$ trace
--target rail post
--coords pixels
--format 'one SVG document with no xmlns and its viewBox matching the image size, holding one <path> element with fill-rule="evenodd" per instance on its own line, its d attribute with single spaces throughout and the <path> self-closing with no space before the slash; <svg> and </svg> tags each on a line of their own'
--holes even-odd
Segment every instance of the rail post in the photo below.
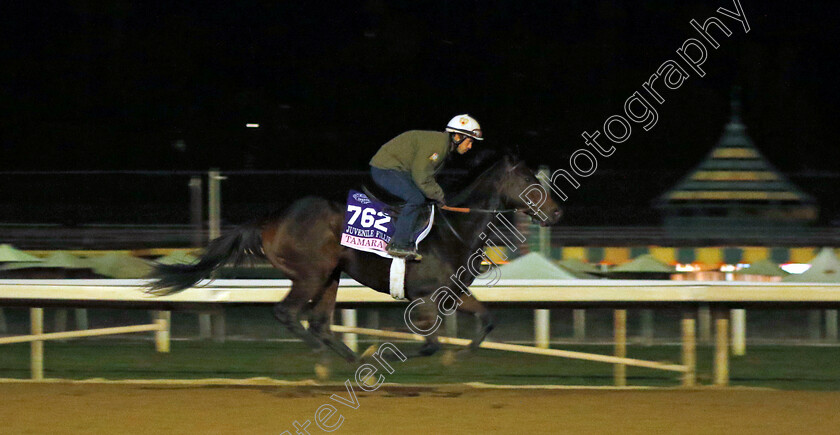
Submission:
<svg viewBox="0 0 840 435">
<path fill-rule="evenodd" d="M 84 330 L 88 329 L 89 325 L 88 318 L 88 311 L 84 307 L 80 309 L 74 309 L 74 319 L 77 330 Z"/>
<path fill-rule="evenodd" d="M 353 328 L 357 327 L 357 313 L 355 309 L 341 309 L 342 325 L 344 326 Z M 356 333 L 343 333 L 343 343 L 354 352 L 358 352 L 358 338 Z"/>
<path fill-rule="evenodd" d="M 199 336 L 199 340 L 207 340 L 211 338 L 212 334 L 212 324 L 211 313 L 204 311 L 200 311 L 198 314 Z"/>
<path fill-rule="evenodd" d="M 683 387 L 692 387 L 696 385 L 696 318 L 697 312 L 695 308 L 683 309 L 681 322 L 682 338 L 682 364 L 689 369 L 683 374 L 682 383 Z"/>
<path fill-rule="evenodd" d="M 31 379 L 38 381 L 43 380 L 44 376 L 44 369 L 43 365 L 44 355 L 44 342 L 41 340 L 36 340 L 31 342 L 30 346 L 31 350 L 31 359 L 30 363 L 31 373 Z M 43 308 L 30 308 L 31 335 L 38 335 L 43 334 Z"/>
<path fill-rule="evenodd" d="M 715 351 L 714 374 L 714 385 L 719 386 L 728 386 L 729 378 L 728 343 L 729 333 L 729 316 L 726 308 L 714 308 L 715 334 Z"/>
<path fill-rule="evenodd" d="M 711 331 L 712 329 L 711 312 L 709 304 L 701 304 L 698 310 L 698 317 L 699 339 L 700 343 L 708 345 L 712 343 L 712 336 Z"/>
<path fill-rule="evenodd" d="M 378 309 L 370 309 L 366 311 L 366 321 L 368 328 L 375 329 L 379 329 L 380 325 L 380 314 Z M 454 314 L 446 317 L 445 322 L 446 330 L 448 335 L 453 336 L 457 336 L 457 316 L 458 315 Z M 454 325 L 455 334 L 449 334 L 449 332 Z M 374 340 L 374 345 L 379 345 L 379 341 L 377 337 Z"/>
<path fill-rule="evenodd" d="M 447 336 L 454 337 L 458 337 L 458 324 L 457 313 L 453 313 L 453 314 L 445 317 L 444 321 L 445 329 Z"/>
<path fill-rule="evenodd" d="M 192 246 L 199 247 L 204 244 L 203 227 L 203 215 L 202 192 L 202 181 L 200 176 L 192 176 L 188 184 L 190 195 L 190 218 L 192 229 Z"/>
<path fill-rule="evenodd" d="M 4 313 L 3 308 L 0 307 L 0 334 L 6 334 L 8 330 L 6 320 Z"/>
<path fill-rule="evenodd" d="M 218 169 L 213 169 L 208 172 L 208 210 L 209 232 L 209 239 L 213 240 L 221 235 L 221 193 L 220 182 L 228 177 L 221 176 Z"/>
<path fill-rule="evenodd" d="M 651 309 L 642 309 L 640 313 L 640 322 L 641 330 L 640 332 L 642 344 L 645 346 L 650 346 L 653 344 L 654 336 L 654 311 Z"/>
<path fill-rule="evenodd" d="M 626 356 L 626 331 L 627 309 L 618 309 L 614 311 L 614 324 L 615 350 L 614 354 L 616 357 L 625 358 Z M 618 363 L 614 365 L 614 380 L 616 386 L 627 386 L 626 375 L 626 365 L 624 364 Z"/>
<path fill-rule="evenodd" d="M 742 356 L 746 354 L 746 309 L 734 309 L 730 311 L 731 321 L 731 326 L 732 336 L 731 340 L 732 344 L 732 355 L 737 356 Z"/>
<path fill-rule="evenodd" d="M 549 348 L 550 344 L 550 309 L 534 309 L 535 335 L 535 345 L 539 348 Z M 538 231 L 539 251 L 541 255 L 547 259 L 551 259 L 551 236 L 550 227 L 539 226 Z M 548 182 L 545 180 L 550 180 L 550 170 L 548 166 L 543 165 L 539 167 L 537 177 L 546 192 L 550 192 Z"/>
<path fill-rule="evenodd" d="M 535 345 L 539 348 L 549 348 L 550 342 L 550 310 L 546 309 L 534 309 L 535 335 Z"/>
<path fill-rule="evenodd" d="M 812 342 L 817 342 L 821 341 L 822 337 L 821 322 L 821 311 L 817 309 L 813 309 L 808 311 L 808 325 L 809 337 Z"/>
<path fill-rule="evenodd" d="M 586 322 L 586 309 L 573 309 L 572 313 L 573 317 L 573 337 L 575 341 L 579 341 L 581 342 L 585 340 L 586 332 L 585 324 Z"/>
<path fill-rule="evenodd" d="M 157 352 L 166 353 L 170 352 L 170 341 L 171 319 L 171 311 L 157 311 L 154 322 L 158 325 L 159 329 L 155 331 L 155 343 Z"/>
<path fill-rule="evenodd" d="M 54 326 L 54 330 L 59 332 L 62 331 L 66 331 L 68 327 L 68 310 L 61 308 L 56 310 L 55 309 Z"/>
<path fill-rule="evenodd" d="M 224 343 L 226 338 L 226 321 L 225 312 L 224 308 L 219 308 L 211 314 L 212 338 L 214 342 L 220 343 Z"/>
<path fill-rule="evenodd" d="M 835 309 L 825 310 L 825 322 L 826 334 L 825 338 L 827 342 L 831 342 L 833 343 L 838 341 L 838 310 Z"/>
</svg>

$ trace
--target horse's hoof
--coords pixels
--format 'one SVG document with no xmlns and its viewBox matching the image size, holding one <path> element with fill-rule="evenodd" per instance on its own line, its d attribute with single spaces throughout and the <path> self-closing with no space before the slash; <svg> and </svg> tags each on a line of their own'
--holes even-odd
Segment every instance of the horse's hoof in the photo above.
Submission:
<svg viewBox="0 0 840 435">
<path fill-rule="evenodd" d="M 377 385 L 378 381 L 377 377 L 376 377 L 372 375 L 369 375 L 361 382 L 368 387 L 374 387 Z"/>
<path fill-rule="evenodd" d="M 450 366 L 454 365 L 457 361 L 457 358 L 455 352 L 451 350 L 446 350 L 443 354 L 441 358 L 441 361 L 442 365 L 446 366 Z"/>
<path fill-rule="evenodd" d="M 433 355 L 441 349 L 441 345 L 438 343 L 426 343 L 418 350 L 418 356 L 428 357 Z"/>
<path fill-rule="evenodd" d="M 320 363 L 319 363 L 315 365 L 315 371 L 316 377 L 320 380 L 327 380 L 330 376 L 330 370 L 328 366 L 324 364 Z"/>
</svg>

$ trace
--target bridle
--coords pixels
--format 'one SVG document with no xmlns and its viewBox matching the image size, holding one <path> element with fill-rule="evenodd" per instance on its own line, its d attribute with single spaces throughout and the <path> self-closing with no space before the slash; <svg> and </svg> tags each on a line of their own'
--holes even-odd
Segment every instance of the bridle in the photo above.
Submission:
<svg viewBox="0 0 840 435">
<path fill-rule="evenodd" d="M 440 209 L 452 212 L 461 213 L 503 213 L 524 211 L 525 209 L 520 208 L 498 209 L 469 208 L 463 207 L 452 207 L 443 205 L 445 206 L 440 206 Z M 527 197 L 523 199 L 529 209 L 536 208 L 536 204 Z M 524 162 L 519 162 L 507 169 L 506 172 L 511 172 Z"/>
<path fill-rule="evenodd" d="M 439 209 L 446 211 L 465 214 L 476 213 L 490 213 L 494 214 L 499 213 L 517 212 L 536 209 L 536 204 L 530 198 L 526 197 L 523 199 L 528 208 L 510 208 L 506 209 L 490 208 L 476 208 L 443 206 L 439 206 Z M 463 239 L 443 212 L 440 216 L 448 228 L 457 239 L 463 243 L 465 243 Z M 518 162 L 517 164 L 510 167 L 505 171 L 510 172 L 517 168 L 523 162 Z M 533 219 L 534 215 L 529 215 Z"/>
</svg>

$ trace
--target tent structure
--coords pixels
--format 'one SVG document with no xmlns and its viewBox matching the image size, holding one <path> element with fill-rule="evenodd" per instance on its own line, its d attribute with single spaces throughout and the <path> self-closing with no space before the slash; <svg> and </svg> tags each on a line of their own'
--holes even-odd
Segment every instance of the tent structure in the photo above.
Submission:
<svg viewBox="0 0 840 435">
<path fill-rule="evenodd" d="M 693 228 L 703 230 L 713 227 L 718 234 L 722 232 L 741 234 L 746 230 L 762 227 L 801 227 L 817 218 L 817 205 L 815 199 L 802 191 L 773 166 L 754 144 L 746 132 L 746 127 L 741 119 L 741 102 L 736 88 L 733 92 L 731 107 L 731 118 L 717 144 L 697 167 L 655 201 L 655 206 L 663 212 L 665 219 L 665 226 L 669 228 Z"/>
<path fill-rule="evenodd" d="M 600 273 L 601 271 L 598 267 L 592 264 L 584 262 L 576 258 L 571 258 L 557 262 L 559 263 L 557 264 L 567 270 L 574 272 L 593 273 Z"/>
<path fill-rule="evenodd" d="M 238 266 L 225 266 L 221 267 L 214 272 L 213 277 L 217 279 L 282 279 L 287 277 L 281 271 L 266 263 L 258 262 L 257 264 Z M 168 265 L 185 264 L 192 264 L 198 262 L 200 258 L 192 253 L 197 250 L 178 250 L 155 260 L 156 263 Z"/>
<path fill-rule="evenodd" d="M 670 279 L 673 274 L 677 273 L 675 267 L 663 263 L 658 260 L 651 254 L 645 254 L 635 258 L 629 262 L 613 267 L 607 272 L 607 276 L 611 278 L 622 279 Z"/>
<path fill-rule="evenodd" d="M 168 265 L 179 264 L 190 264 L 195 263 L 199 258 L 188 251 L 174 251 L 169 254 L 165 256 L 161 257 L 156 260 L 157 263 Z"/>
<path fill-rule="evenodd" d="M 739 275 L 756 275 L 776 277 L 784 277 L 789 274 L 783 270 L 775 263 L 768 259 L 763 259 L 750 264 L 750 267 L 733 272 Z"/>
<path fill-rule="evenodd" d="M 823 248 L 811 262 L 811 267 L 805 272 L 801 274 L 792 274 L 783 279 L 784 282 L 808 282 L 831 283 L 840 283 L 840 261 L 831 248 Z"/>
<path fill-rule="evenodd" d="M 41 261 L 35 262 L 26 262 L 6 263 L 0 267 L 0 275 L 6 278 L 23 279 L 84 279 L 101 277 L 92 271 L 93 267 L 87 260 L 75 256 L 67 252 L 59 251 L 51 254 Z"/>
<path fill-rule="evenodd" d="M 599 279 L 599 275 L 603 274 L 597 266 L 584 262 L 578 259 L 568 259 L 557 262 L 556 263 L 559 267 L 575 276 L 579 279 Z"/>
<path fill-rule="evenodd" d="M 0 270 L 12 270 L 34 268 L 50 268 L 73 269 L 91 269 L 92 267 L 88 261 L 63 251 L 57 251 L 44 258 L 37 261 L 24 262 L 24 261 L 6 264 L 0 267 Z"/>
<path fill-rule="evenodd" d="M 15 262 L 39 262 L 43 260 L 19 250 L 8 244 L 2 244 L 0 247 L 0 263 Z"/>
<path fill-rule="evenodd" d="M 532 252 L 516 259 L 500 267 L 499 270 L 502 279 L 579 279 L 577 276 L 552 263 L 549 259 L 538 253 Z"/>
<path fill-rule="evenodd" d="M 613 273 L 675 273 L 675 268 L 661 262 L 651 255 L 649 254 L 645 254 L 636 258 L 629 262 L 614 267 L 608 272 Z"/>
<path fill-rule="evenodd" d="M 112 278 L 126 279 L 135 278 L 146 278 L 153 269 L 149 262 L 126 254 L 110 253 L 99 257 L 90 258 L 88 261 L 92 268 L 97 274 Z"/>
</svg>

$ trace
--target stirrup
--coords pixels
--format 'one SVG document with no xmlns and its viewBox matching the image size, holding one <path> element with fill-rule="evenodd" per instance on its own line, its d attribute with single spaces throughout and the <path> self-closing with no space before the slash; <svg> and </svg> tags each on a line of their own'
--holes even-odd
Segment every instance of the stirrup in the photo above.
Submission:
<svg viewBox="0 0 840 435">
<path fill-rule="evenodd" d="M 414 247 L 409 247 L 405 248 L 395 247 L 388 245 L 386 248 L 386 252 L 393 257 L 404 258 L 408 261 L 418 261 L 422 260 L 422 255 L 418 253 Z"/>
<path fill-rule="evenodd" d="M 386 252 L 393 257 L 404 258 L 412 256 L 412 251 L 408 248 L 402 248 L 389 245 L 386 248 Z"/>
</svg>

